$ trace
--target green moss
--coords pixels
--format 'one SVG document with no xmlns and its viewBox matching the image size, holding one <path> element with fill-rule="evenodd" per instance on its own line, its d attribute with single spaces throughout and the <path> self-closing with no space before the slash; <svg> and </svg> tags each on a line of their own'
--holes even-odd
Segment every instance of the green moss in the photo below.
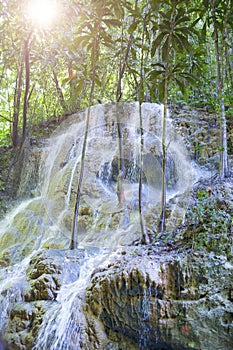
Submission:
<svg viewBox="0 0 233 350">
<path fill-rule="evenodd" d="M 60 239 L 54 240 L 56 239 L 51 238 L 44 242 L 41 248 L 44 249 L 56 249 L 60 250 L 65 248 L 69 246 L 69 240 L 68 238 Z"/>
<path fill-rule="evenodd" d="M 12 246 L 17 243 L 18 234 L 18 230 L 15 228 L 11 228 L 8 230 L 1 236 L 0 241 L 0 250 L 4 250 L 5 249 Z"/>
<path fill-rule="evenodd" d="M 18 238 L 17 236 L 18 242 L 26 241 L 24 240 L 32 235 L 37 235 L 38 231 L 37 223 L 38 219 L 38 218 L 33 211 L 29 210 L 26 210 L 16 215 L 11 226 L 16 228 L 18 232 Z"/>
<path fill-rule="evenodd" d="M 0 267 L 6 267 L 10 265 L 10 252 L 7 250 L 6 250 L 0 253 Z"/>
<path fill-rule="evenodd" d="M 93 215 L 93 211 L 91 207 L 87 206 L 82 206 L 79 211 L 79 215 L 86 216 L 91 216 Z"/>
</svg>

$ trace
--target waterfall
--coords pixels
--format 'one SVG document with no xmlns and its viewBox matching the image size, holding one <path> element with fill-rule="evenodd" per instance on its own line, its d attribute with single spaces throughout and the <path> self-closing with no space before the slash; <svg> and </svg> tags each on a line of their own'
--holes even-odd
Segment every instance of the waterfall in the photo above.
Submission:
<svg viewBox="0 0 233 350">
<path fill-rule="evenodd" d="M 74 283 L 65 283 L 59 291 L 56 301 L 47 313 L 39 333 L 38 336 L 38 341 L 33 350 L 44 350 L 48 349 L 53 350 L 73 350 L 81 348 L 81 344 L 87 343 L 86 327 L 87 327 L 85 316 L 84 318 L 82 307 L 86 289 L 90 281 L 90 277 L 95 268 L 100 266 L 101 262 L 105 261 L 109 253 L 108 251 L 104 250 L 102 252 L 96 251 L 90 251 L 86 253 L 79 278 Z M 86 345 L 84 349 L 88 349 Z"/>
<path fill-rule="evenodd" d="M 83 301 L 93 271 L 103 262 L 108 261 L 110 253 L 122 246 L 140 238 L 140 229 L 138 213 L 138 188 L 140 125 L 139 120 L 139 104 L 135 102 L 118 104 L 123 133 L 123 146 L 126 169 L 126 175 L 123 183 L 126 201 L 125 208 L 119 208 L 116 192 L 118 168 L 118 145 L 116 133 L 116 111 L 115 104 L 98 105 L 91 108 L 90 127 L 86 152 L 84 176 L 80 209 L 78 242 L 80 248 L 87 250 L 81 266 L 80 275 L 71 283 L 63 279 L 55 300 L 49 304 L 48 309 L 44 316 L 34 350 L 84 349 L 87 323 L 82 311 Z M 80 112 L 70 117 L 61 124 L 47 142 L 42 150 L 40 169 L 40 196 L 23 202 L 9 214 L 0 224 L 0 270 L 1 313 L 0 326 L 2 335 L 9 326 L 11 312 L 17 302 L 25 301 L 25 295 L 22 286 L 28 286 L 26 272 L 29 268 L 34 255 L 43 250 L 68 249 L 77 187 L 85 123 L 85 112 Z M 153 231 L 160 202 L 161 172 L 161 120 L 162 106 L 157 104 L 143 103 L 142 108 L 142 116 L 144 128 L 143 177 L 143 210 L 148 231 Z M 183 192 L 194 182 L 195 171 L 191 164 L 181 138 L 176 132 L 169 120 L 167 128 L 168 158 L 168 199 Z M 145 318 L 147 310 L 147 300 L 145 295 Z M 92 252 L 93 246 L 99 249 Z"/>
</svg>

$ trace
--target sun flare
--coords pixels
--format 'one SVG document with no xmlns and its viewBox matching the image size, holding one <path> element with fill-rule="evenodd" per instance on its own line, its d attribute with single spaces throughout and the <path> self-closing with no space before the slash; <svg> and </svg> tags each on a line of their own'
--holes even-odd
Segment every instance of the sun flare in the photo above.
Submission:
<svg viewBox="0 0 233 350">
<path fill-rule="evenodd" d="M 54 21 L 58 15 L 59 11 L 58 3 L 54 0 L 31 0 L 28 5 L 28 15 L 35 25 L 37 25 L 40 27 L 47 27 L 51 25 Z"/>
</svg>

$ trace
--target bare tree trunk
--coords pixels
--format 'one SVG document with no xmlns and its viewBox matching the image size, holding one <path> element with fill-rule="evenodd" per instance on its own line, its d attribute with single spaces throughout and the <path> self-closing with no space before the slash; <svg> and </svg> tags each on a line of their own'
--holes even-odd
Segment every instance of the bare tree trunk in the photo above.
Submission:
<svg viewBox="0 0 233 350">
<path fill-rule="evenodd" d="M 159 220 L 158 229 L 159 232 L 163 232 L 165 229 L 166 209 L 166 167 L 167 155 L 166 138 L 166 134 L 167 114 L 167 96 L 168 84 L 167 71 L 166 73 L 164 95 L 164 101 L 163 116 L 162 137 L 162 178 L 161 199 L 161 211 Z"/>
<path fill-rule="evenodd" d="M 173 31 L 175 23 L 175 14 L 177 3 L 175 0 L 172 7 L 171 18 L 171 23 L 170 30 L 168 40 L 168 44 L 166 56 L 165 73 L 164 94 L 163 98 L 164 104 L 163 112 L 162 133 L 162 138 L 161 142 L 162 146 L 162 178 L 161 201 L 161 211 L 159 220 L 158 225 L 158 231 L 162 233 L 165 229 L 166 213 L 166 174 L 167 152 L 166 138 L 167 116 L 168 93 L 169 85 L 170 63 L 171 46 Z"/>
<path fill-rule="evenodd" d="M 28 104 L 28 100 L 30 84 L 30 54 L 29 45 L 32 32 L 31 32 L 28 37 L 25 41 L 25 50 L 24 54 L 25 64 L 25 90 L 24 94 L 23 113 L 23 117 L 22 136 L 22 145 L 26 137 L 27 127 L 27 118 Z"/>
<path fill-rule="evenodd" d="M 140 145 L 139 164 L 139 179 L 138 196 L 139 216 L 140 226 L 142 238 L 141 241 L 142 244 L 147 244 L 151 241 L 150 240 L 146 231 L 144 220 L 143 211 L 142 199 L 143 173 L 143 152 L 144 148 L 143 135 L 143 131 L 142 114 L 142 110 L 141 101 L 139 104 L 139 108 L 140 128 Z"/>
<path fill-rule="evenodd" d="M 64 113 L 68 112 L 67 111 L 67 108 L 64 96 L 61 88 L 59 84 L 58 78 L 54 69 L 52 69 L 53 77 L 53 79 L 55 83 L 57 94 L 62 108 Z"/>
<path fill-rule="evenodd" d="M 20 141 L 19 135 L 18 124 L 19 120 L 20 106 L 22 90 L 22 84 L 23 66 L 23 62 L 21 62 L 17 73 L 15 85 L 14 100 L 13 114 L 12 127 L 12 141 L 13 147 L 17 147 Z"/>
<path fill-rule="evenodd" d="M 122 65 L 120 62 L 119 76 L 117 85 L 116 98 L 116 118 L 117 124 L 118 146 L 118 151 L 119 155 L 118 160 L 118 171 L 119 173 L 117 179 L 117 193 L 119 206 L 122 207 L 124 206 L 125 198 L 124 193 L 123 182 L 125 175 L 125 171 L 124 152 L 123 145 L 122 124 L 120 118 L 119 112 L 119 108 L 118 104 L 121 99 L 122 93 L 122 80 L 124 76 L 128 61 L 129 55 L 133 40 L 133 33 L 131 33 L 128 42 L 123 62 Z M 135 0 L 135 10 L 137 9 L 138 1 L 139 0 Z M 135 23 L 136 19 L 136 15 L 133 18 L 133 23 Z"/>
<path fill-rule="evenodd" d="M 77 248 L 78 243 L 77 239 L 78 233 L 78 222 L 79 210 L 81 198 L 81 192 L 84 173 L 85 164 L 85 160 L 87 141 L 90 121 L 91 107 L 93 101 L 95 85 L 96 72 L 98 53 L 97 53 L 99 42 L 99 34 L 98 34 L 97 35 L 95 41 L 94 40 L 93 53 L 93 58 L 92 81 L 90 94 L 89 101 L 89 106 L 87 112 L 85 128 L 84 139 L 82 149 L 80 169 L 77 193 L 75 206 L 73 218 L 73 224 L 71 237 L 70 244 L 70 249 L 72 250 L 76 248 Z M 95 32 L 99 33 L 98 32 L 99 27 L 97 27 Z"/>
<path fill-rule="evenodd" d="M 70 94 L 69 103 L 69 112 L 74 113 L 76 109 L 76 101 L 77 103 L 76 94 L 76 84 L 77 82 L 76 75 L 73 69 L 73 62 L 69 60 L 68 65 L 69 85 L 69 89 L 70 91 L 69 96 Z"/>
<path fill-rule="evenodd" d="M 216 15 L 215 0 L 212 0 L 211 3 L 212 13 L 214 28 L 215 54 L 216 53 L 217 76 L 217 86 L 218 96 L 220 115 L 220 147 L 221 151 L 220 152 L 220 176 L 222 179 L 228 176 L 227 145 L 227 129 L 226 125 L 225 106 L 224 90 L 223 75 L 221 60 L 221 55 L 219 45 L 219 40 L 218 25 Z M 223 41 L 222 45 L 225 43 Z"/>
<path fill-rule="evenodd" d="M 141 54 L 140 75 L 139 96 L 139 112 L 140 134 L 140 141 L 139 162 L 139 181 L 138 194 L 139 216 L 140 226 L 142 238 L 141 241 L 142 244 L 148 244 L 150 240 L 146 231 L 143 214 L 142 197 L 142 191 L 143 181 L 142 183 L 143 175 L 143 153 L 144 149 L 143 134 L 144 134 L 143 130 L 142 109 L 142 103 L 144 99 L 144 79 L 143 75 L 144 59 L 144 52 L 146 25 L 146 16 L 143 21 L 143 29 L 141 47 Z"/>
<path fill-rule="evenodd" d="M 122 125 L 119 112 L 119 102 L 116 102 L 116 111 L 117 129 L 118 149 L 118 155 L 119 153 L 118 160 L 118 166 L 117 187 L 117 191 L 118 203 L 119 207 L 124 207 L 125 200 L 124 189 L 123 183 L 125 175 L 125 169 L 124 152 L 123 145 L 124 139 L 123 141 Z"/>
<path fill-rule="evenodd" d="M 77 248 L 78 225 L 78 220 L 79 210 L 81 198 L 81 192 L 84 173 L 85 164 L 85 160 L 87 141 L 89 128 L 90 120 L 91 106 L 93 99 L 93 95 L 94 93 L 95 81 L 93 77 L 90 96 L 89 102 L 89 106 L 87 112 L 85 128 L 84 139 L 82 148 L 81 161 L 79 178 L 78 183 L 77 193 L 75 207 L 73 218 L 72 237 L 71 235 L 70 248 L 71 250 Z"/>
<path fill-rule="evenodd" d="M 83 145 L 82 147 L 81 162 L 79 178 L 77 192 L 76 200 L 73 218 L 73 223 L 72 234 L 70 244 L 70 248 L 71 250 L 77 248 L 77 244 L 78 226 L 78 220 L 79 210 L 81 198 L 81 192 L 84 173 L 85 163 L 85 158 L 87 141 L 90 119 L 90 113 L 91 107 L 89 106 L 87 111 L 86 122 L 84 137 Z M 92 83 L 92 89 L 94 92 L 94 83 Z M 91 103 L 92 99 L 90 99 Z"/>
</svg>

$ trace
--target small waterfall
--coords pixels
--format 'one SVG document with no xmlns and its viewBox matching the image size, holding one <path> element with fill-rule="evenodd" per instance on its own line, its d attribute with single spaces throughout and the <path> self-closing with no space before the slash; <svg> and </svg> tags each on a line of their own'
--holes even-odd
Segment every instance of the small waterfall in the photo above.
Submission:
<svg viewBox="0 0 233 350">
<path fill-rule="evenodd" d="M 22 301 L 22 294 L 21 292 L 26 283 L 25 278 L 25 271 L 27 268 L 30 261 L 31 255 L 30 255 L 18 264 L 1 269 L 0 294 L 0 337 L 4 336 L 9 323 L 9 315 L 13 307 L 16 302 Z"/>
<path fill-rule="evenodd" d="M 151 331 L 151 327 L 149 323 L 151 310 L 151 294 L 150 285 L 148 289 L 144 288 L 143 293 L 141 309 L 142 315 L 140 322 L 141 320 L 142 328 L 141 326 L 142 331 L 140 331 L 139 336 L 139 344 L 140 350 L 146 350 L 148 347 L 148 340 L 147 338 Z"/>
<path fill-rule="evenodd" d="M 124 208 L 119 208 L 116 192 L 118 169 L 118 143 L 116 129 L 116 104 L 98 105 L 91 108 L 90 125 L 86 155 L 80 211 L 78 240 L 79 246 L 87 251 L 85 259 L 82 263 L 80 277 L 71 283 L 64 280 L 56 300 L 51 303 L 44 317 L 34 350 L 56 350 L 89 349 L 84 347 L 87 323 L 82 311 L 84 296 L 92 273 L 103 261 L 108 262 L 110 252 L 141 237 L 138 212 L 138 189 L 140 124 L 139 123 L 139 103 L 120 103 L 118 107 L 123 128 L 123 145 L 126 168 L 126 175 L 123 183 L 126 201 Z M 0 275 L 1 279 L 0 292 L 1 312 L 0 326 L 4 334 L 14 304 L 23 298 L 20 291 L 23 285 L 27 284 L 26 271 L 31 259 L 37 252 L 46 249 L 68 249 L 79 173 L 81 152 L 85 125 L 85 111 L 72 116 L 62 123 L 44 146 L 40 169 L 40 196 L 23 202 L 0 223 Z M 162 105 L 143 103 L 142 110 L 144 142 L 143 163 L 143 210 L 148 231 L 153 232 L 159 208 L 161 187 L 161 117 Z M 181 139 L 176 133 L 169 120 L 167 128 L 168 156 L 168 198 L 185 191 L 195 177 L 195 172 L 188 158 L 187 153 Z M 142 308 L 146 319 L 148 311 L 148 295 L 144 296 Z M 92 253 L 93 247 L 99 247 L 96 252 Z"/>
<path fill-rule="evenodd" d="M 88 345 L 82 345 L 88 343 L 88 336 L 87 323 L 82 308 L 86 290 L 90 282 L 90 278 L 95 268 L 100 266 L 102 262 L 106 260 L 109 252 L 105 250 L 101 251 L 89 251 L 86 255 L 83 263 L 81 267 L 81 272 L 79 278 L 75 282 L 67 284 L 65 282 L 64 284 L 59 292 L 56 300 L 46 315 L 38 336 L 38 340 L 36 345 L 32 350 L 74 350 L 83 348 L 88 350 Z"/>
</svg>

